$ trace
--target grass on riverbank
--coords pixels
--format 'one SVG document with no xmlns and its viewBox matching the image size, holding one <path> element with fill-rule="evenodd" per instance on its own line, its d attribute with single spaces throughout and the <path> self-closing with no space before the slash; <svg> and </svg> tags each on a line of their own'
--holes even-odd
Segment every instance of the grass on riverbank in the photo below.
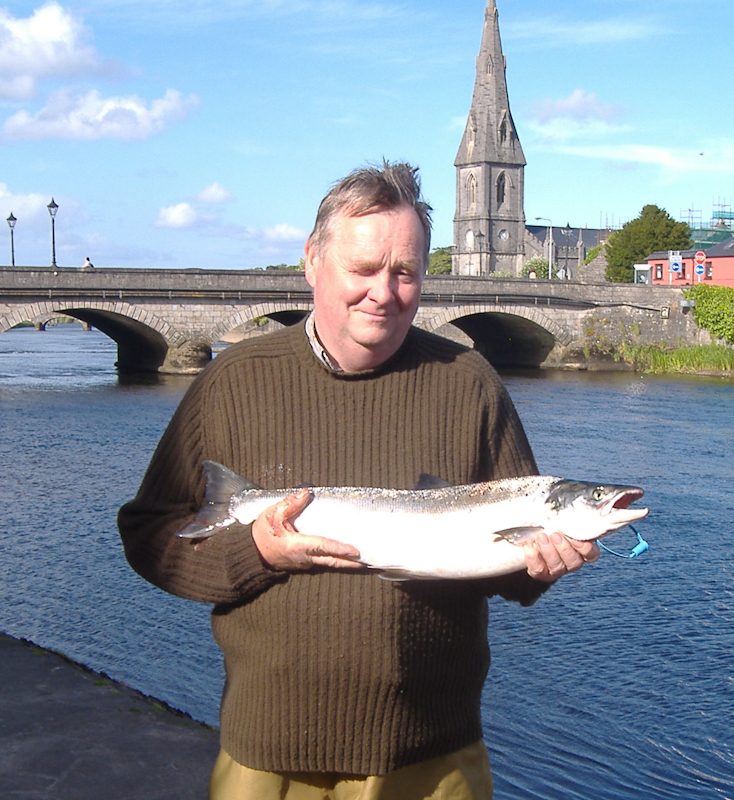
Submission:
<svg viewBox="0 0 734 800">
<path fill-rule="evenodd" d="M 654 345 L 622 344 L 617 346 L 614 358 L 628 364 L 636 371 L 652 374 L 676 373 L 699 374 L 721 374 L 734 377 L 734 349 L 719 345 L 692 346 L 669 350 Z"/>
</svg>

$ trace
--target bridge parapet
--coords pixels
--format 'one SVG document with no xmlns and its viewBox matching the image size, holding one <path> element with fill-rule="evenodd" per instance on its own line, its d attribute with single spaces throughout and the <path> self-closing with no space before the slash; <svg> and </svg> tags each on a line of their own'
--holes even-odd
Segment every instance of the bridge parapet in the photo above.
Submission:
<svg viewBox="0 0 734 800">
<path fill-rule="evenodd" d="M 232 330 L 266 317 L 289 324 L 312 308 L 312 294 L 302 272 L 270 270 L 187 270 L 31 268 L 0 268 L 0 331 L 43 315 L 68 314 L 109 334 L 117 343 L 120 368 L 182 372 L 197 371 L 210 359 L 212 345 Z M 484 351 L 493 358 L 509 352 L 519 342 L 523 342 L 523 363 L 541 363 L 538 358 L 564 358 L 561 351 L 574 343 L 610 340 L 633 321 L 642 331 L 642 340 L 672 344 L 693 341 L 693 323 L 678 306 L 683 294 L 679 288 L 625 284 L 582 284 L 570 282 L 442 275 L 426 277 L 417 324 L 430 330 L 458 328 L 478 346 L 485 339 Z M 516 343 L 510 347 L 501 345 L 502 339 Z"/>
</svg>

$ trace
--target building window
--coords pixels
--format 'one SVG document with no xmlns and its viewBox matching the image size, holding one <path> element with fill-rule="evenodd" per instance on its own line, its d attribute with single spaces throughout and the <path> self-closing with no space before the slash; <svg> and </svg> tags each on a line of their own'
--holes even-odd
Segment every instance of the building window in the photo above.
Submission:
<svg viewBox="0 0 734 800">
<path fill-rule="evenodd" d="M 504 118 L 500 126 L 499 132 L 500 144 L 505 144 L 507 139 L 507 122 Z"/>
<path fill-rule="evenodd" d="M 658 280 L 662 280 L 663 278 L 663 264 L 655 264 L 655 279 Z"/>
<path fill-rule="evenodd" d="M 469 209 L 473 210 L 476 208 L 477 196 L 477 182 L 473 173 L 469 175 L 467 182 L 467 202 Z"/>
<path fill-rule="evenodd" d="M 501 173 L 497 180 L 496 187 L 496 191 L 497 205 L 500 206 L 505 202 L 506 188 L 506 177 L 504 173 Z"/>
<path fill-rule="evenodd" d="M 712 280 L 713 276 L 713 263 L 709 261 L 710 262 L 705 262 L 705 271 L 704 280 Z"/>
</svg>

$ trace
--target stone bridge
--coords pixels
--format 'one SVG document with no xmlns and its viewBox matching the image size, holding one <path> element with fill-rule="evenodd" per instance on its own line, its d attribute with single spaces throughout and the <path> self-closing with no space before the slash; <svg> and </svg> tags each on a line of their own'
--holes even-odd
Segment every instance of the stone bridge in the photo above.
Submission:
<svg viewBox="0 0 734 800">
<path fill-rule="evenodd" d="M 42 327 L 43 321 L 63 314 L 95 327 L 116 341 L 120 371 L 196 372 L 211 359 L 212 346 L 235 330 L 240 336 L 256 334 L 269 319 L 279 324 L 294 324 L 312 309 L 312 294 L 301 272 L 270 270 L 187 270 L 31 268 L 0 268 L 0 333 L 27 321 Z M 416 325 L 465 342 L 481 350 L 496 367 L 555 365 L 585 367 L 589 353 L 611 342 L 630 341 L 674 346 L 709 341 L 698 329 L 684 306 L 680 288 L 623 284 L 584 284 L 568 282 L 440 275 L 427 277 Z"/>
</svg>

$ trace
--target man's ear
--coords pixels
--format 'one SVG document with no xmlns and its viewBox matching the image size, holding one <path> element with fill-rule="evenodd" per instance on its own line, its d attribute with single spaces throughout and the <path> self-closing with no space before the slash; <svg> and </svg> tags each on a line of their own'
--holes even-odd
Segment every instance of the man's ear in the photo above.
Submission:
<svg viewBox="0 0 734 800">
<path fill-rule="evenodd" d="M 313 288 L 315 288 L 320 260 L 318 254 L 318 248 L 314 246 L 310 238 L 305 243 L 304 249 L 305 259 L 304 257 L 305 271 L 305 277 L 308 284 Z"/>
</svg>

